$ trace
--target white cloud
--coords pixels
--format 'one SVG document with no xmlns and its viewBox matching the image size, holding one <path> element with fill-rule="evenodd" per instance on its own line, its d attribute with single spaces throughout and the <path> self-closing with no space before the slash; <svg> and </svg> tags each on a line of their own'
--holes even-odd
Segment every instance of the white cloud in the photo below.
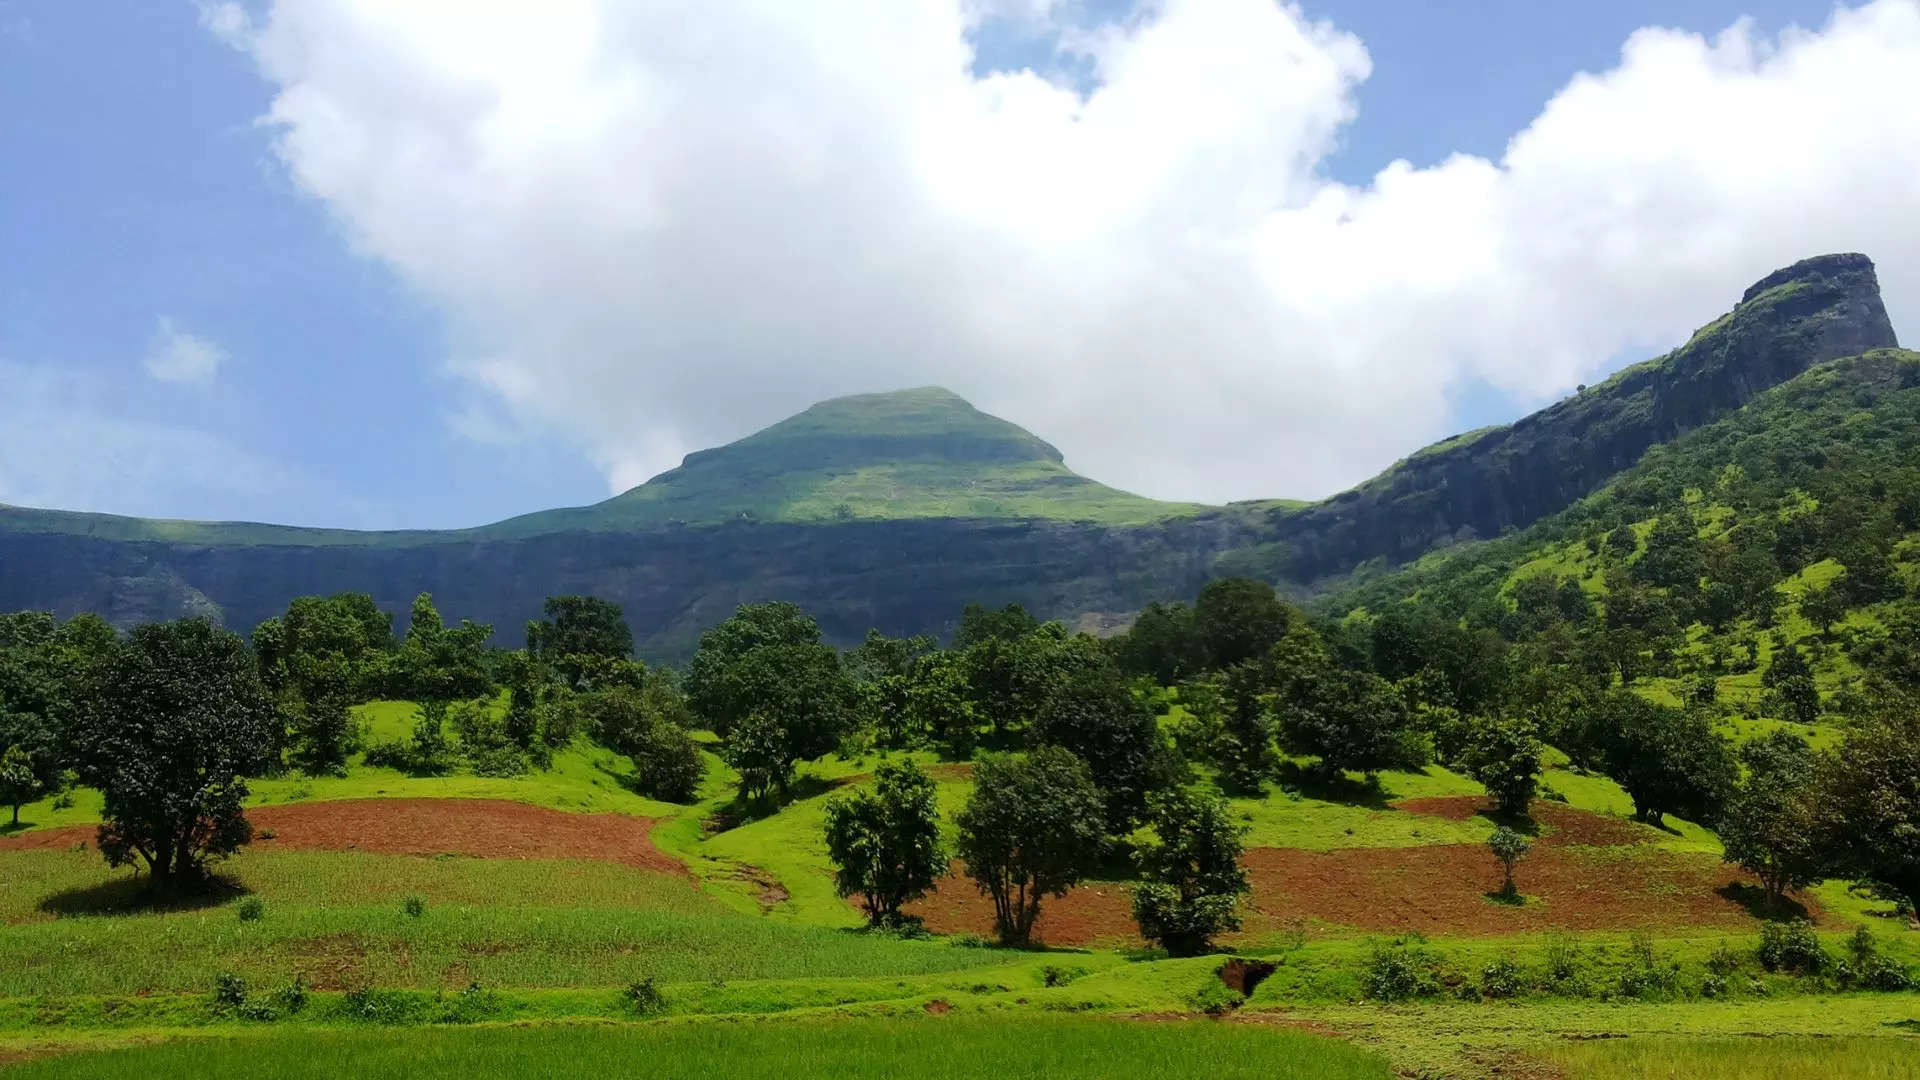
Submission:
<svg viewBox="0 0 1920 1080">
<path fill-rule="evenodd" d="M 155 335 L 142 362 L 149 375 L 160 381 L 202 383 L 212 380 L 226 359 L 226 353 L 213 341 L 180 328 L 171 317 L 162 316 L 158 319 Z"/>
<path fill-rule="evenodd" d="M 130 414 L 123 402 L 124 388 L 107 379 L 68 367 L 0 361 L 0 383 L 9 391 L 0 397 L 0 503 L 138 515 L 224 517 L 220 511 L 282 492 L 293 478 L 287 470 L 219 436 L 184 425 L 149 420 Z"/>
<path fill-rule="evenodd" d="M 1726 308 L 1752 279 L 1809 253 L 1864 249 L 1878 260 L 1897 324 L 1920 313 L 1920 108 L 1920 0 L 1882 0 L 1770 40 L 1740 23 L 1713 38 L 1649 29 L 1631 37 L 1612 71 L 1573 78 L 1496 162 L 1461 155 L 1428 169 L 1395 163 L 1362 188 L 1330 183 L 1321 172 L 1371 65 L 1359 40 L 1270 0 L 1165 0 L 1067 44 L 1092 66 L 1089 92 L 1028 72 L 973 76 L 967 32 L 984 13 L 1047 16 L 1056 4 L 1024 0 L 796 4 L 783 0 L 557 1 L 532 9 L 446 1 L 278 0 L 262 20 L 219 22 L 279 89 L 269 115 L 290 173 L 339 217 L 360 249 L 389 263 L 445 308 L 453 335 L 449 366 L 522 425 L 579 441 L 618 489 L 675 463 L 679 453 L 737 436 L 829 395 L 939 382 L 1055 441 L 1083 473 L 1156 495 L 1213 499 L 1328 493 L 1449 429 L 1445 392 L 1471 376 L 1534 400 L 1566 390 L 1623 350 L 1657 351 Z"/>
</svg>

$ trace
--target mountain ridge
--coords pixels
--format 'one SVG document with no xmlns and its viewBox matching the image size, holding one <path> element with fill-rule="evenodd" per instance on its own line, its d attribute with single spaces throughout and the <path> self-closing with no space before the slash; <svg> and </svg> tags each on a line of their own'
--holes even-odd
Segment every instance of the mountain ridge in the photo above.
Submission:
<svg viewBox="0 0 1920 1080">
<path fill-rule="evenodd" d="M 1457 435 L 1416 452 L 1367 482 L 1313 505 L 1254 502 L 1218 507 L 1159 502 L 1112 489 L 1070 471 L 1051 444 L 936 387 L 831 399 L 728 445 L 688 454 L 680 466 L 593 506 L 541 512 L 467 530 L 370 533 L 234 523 L 159 522 L 52 511 L 0 510 L 0 606 L 100 611 L 119 621 L 209 610 L 248 626 L 303 592 L 364 591 L 399 611 L 415 591 L 434 591 L 447 610 L 494 623 L 508 640 L 548 593 L 593 592 L 626 605 L 644 652 L 673 656 L 738 602 L 789 598 L 817 611 L 829 635 L 851 641 L 873 625 L 895 634 L 943 630 L 965 602 L 1021 602 L 1040 614 L 1109 626 L 1151 600 L 1187 597 L 1209 577 L 1238 573 L 1270 579 L 1296 593 L 1320 590 L 1372 565 L 1399 565 L 1437 548 L 1522 527 L 1581 498 L 1663 441 L 1700 426 L 1823 361 L 1896 344 L 1869 259 L 1829 254 L 1779 269 L 1745 292 L 1741 303 L 1677 349 L 1508 425 Z"/>
</svg>

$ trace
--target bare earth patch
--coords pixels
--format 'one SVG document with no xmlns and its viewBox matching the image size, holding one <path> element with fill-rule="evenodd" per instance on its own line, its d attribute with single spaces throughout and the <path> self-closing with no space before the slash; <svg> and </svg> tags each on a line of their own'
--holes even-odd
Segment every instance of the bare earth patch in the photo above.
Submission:
<svg viewBox="0 0 1920 1080">
<path fill-rule="evenodd" d="M 491 858 L 598 859 L 654 871 L 685 874 L 683 865 L 654 846 L 649 836 L 654 820 L 619 814 L 575 814 L 503 800 L 461 799 L 365 799 L 249 808 L 247 816 L 255 828 L 254 850 L 314 850 L 426 856 L 448 854 Z M 96 826 L 86 825 L 34 831 L 0 839 L 0 850 L 67 850 L 78 844 L 92 845 Z"/>
<path fill-rule="evenodd" d="M 1488 899 L 1502 884 L 1501 868 L 1482 844 L 1316 850 L 1254 847 L 1243 856 L 1253 890 L 1243 914 L 1249 935 L 1280 930 L 1287 920 L 1303 919 L 1374 932 L 1419 931 L 1432 934 L 1493 935 L 1546 930 L 1610 930 L 1699 927 L 1751 927 L 1753 916 L 1738 898 L 1756 886 L 1755 880 L 1706 853 L 1667 851 L 1650 846 L 1662 835 L 1648 825 L 1541 801 L 1532 810 L 1541 835 L 1515 875 L 1526 904 L 1509 906 Z M 1096 882 L 1044 901 L 1034 936 L 1051 945 L 1138 942 L 1127 884 Z M 992 934 L 993 910 L 957 863 L 935 893 L 907 909 L 935 932 Z M 1483 796 L 1418 799 L 1397 804 L 1401 810 L 1464 821 L 1488 808 Z M 1816 920 L 1821 912 L 1811 897 L 1797 897 Z"/>
</svg>

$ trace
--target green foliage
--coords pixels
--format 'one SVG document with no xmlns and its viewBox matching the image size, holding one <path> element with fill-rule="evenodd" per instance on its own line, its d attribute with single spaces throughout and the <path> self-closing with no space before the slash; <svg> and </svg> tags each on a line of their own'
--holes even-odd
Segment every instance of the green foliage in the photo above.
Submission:
<svg viewBox="0 0 1920 1080">
<path fill-rule="evenodd" d="M 358 732 L 350 713 L 347 699 L 338 693 L 326 692 L 315 698 L 302 701 L 294 706 L 289 729 L 291 740 L 288 757 L 291 765 L 312 776 L 345 776 L 348 758 L 358 749 Z"/>
<path fill-rule="evenodd" d="M 1786 891 L 1819 883 L 1831 862 L 1815 782 L 1816 759 L 1810 747 L 1798 736 L 1781 729 L 1743 745 L 1739 754 L 1747 773 L 1735 790 L 1718 825 L 1726 861 L 1739 864 L 1761 880 L 1770 909 L 1782 910 Z"/>
<path fill-rule="evenodd" d="M 412 919 L 418 919 L 424 916 L 427 907 L 425 898 L 417 895 L 409 895 L 403 902 L 402 908 L 405 915 Z"/>
<path fill-rule="evenodd" d="M 1293 755 L 1318 758 L 1323 771 L 1330 773 L 1351 770 L 1372 774 L 1389 768 L 1425 765 L 1422 752 L 1406 737 L 1412 724 L 1403 700 L 1391 683 L 1370 672 L 1321 666 L 1293 670 L 1288 686 L 1276 698 L 1279 714 L 1278 736 L 1281 747 Z"/>
<path fill-rule="evenodd" d="M 572 703 L 594 741 L 632 759 L 634 767 L 633 787 L 645 795 L 671 802 L 692 802 L 707 771 L 696 744 L 683 726 L 689 714 L 672 681 L 656 674 L 646 678 L 641 688 L 619 683 L 598 690 L 573 696 Z"/>
<path fill-rule="evenodd" d="M 1835 824 L 1832 834 L 1839 868 L 1855 877 L 1883 883 L 1906 900 L 1910 911 L 1920 906 L 1920 698 L 1902 687 L 1882 683 L 1875 686 L 1862 715 L 1855 717 L 1836 753 L 1824 762 L 1819 781 L 1819 803 Z"/>
<path fill-rule="evenodd" d="M 486 696 L 494 685 L 485 658 L 485 646 L 492 633 L 491 626 L 464 620 L 456 627 L 446 627 L 429 593 L 421 593 L 413 600 L 408 630 L 396 661 L 400 679 L 410 698 L 442 702 Z"/>
<path fill-rule="evenodd" d="M 742 796 L 753 799 L 788 790 L 796 763 L 831 752 L 854 717 L 856 702 L 852 685 L 842 670 L 838 651 L 821 642 L 818 624 L 797 607 L 786 602 L 743 606 L 727 620 L 704 635 L 686 676 L 687 701 L 696 715 L 725 740 L 725 758 L 740 774 Z"/>
<path fill-rule="evenodd" d="M 203 878 L 206 860 L 230 854 L 250 839 L 251 830 L 241 810 L 248 791 L 244 777 L 260 770 L 277 715 L 244 640 L 203 620 L 192 619 L 138 626 L 114 653 L 91 719 L 71 736 L 84 781 L 102 791 L 104 804 L 99 846 L 111 866 L 144 860 L 155 888 L 166 889 Z"/>
<path fill-rule="evenodd" d="M 581 689 L 589 680 L 592 659 L 620 661 L 632 656 L 633 647 L 632 634 L 619 605 L 593 596 L 565 595 L 548 597 L 544 605 L 545 619 L 529 622 L 526 631 L 527 652 L 538 661 L 549 666 L 572 688 Z"/>
<path fill-rule="evenodd" d="M 1046 697 L 1032 723 L 1031 738 L 1035 744 L 1064 747 L 1085 763 L 1104 800 L 1108 830 L 1117 835 L 1130 831 L 1145 811 L 1149 793 L 1167 784 L 1171 767 L 1168 747 L 1151 710 L 1137 698 L 1116 669 L 1102 662 L 1071 669 Z"/>
<path fill-rule="evenodd" d="M 958 833 L 956 851 L 980 890 L 994 902 L 996 930 L 1003 944 L 1027 945 L 1044 897 L 1062 895 L 1096 867 L 1105 843 L 1105 806 L 1086 763 L 1061 747 L 1041 746 L 1023 759 L 991 757 L 976 765 L 974 790 L 956 818 Z"/>
<path fill-rule="evenodd" d="M 1505 874 L 1502 895 L 1512 897 L 1518 895 L 1514 877 L 1514 866 L 1527 855 L 1533 845 L 1526 835 L 1506 826 L 1500 826 L 1487 841 L 1489 849 L 1501 864 Z"/>
<path fill-rule="evenodd" d="M 1535 723 L 1530 719 L 1515 717 L 1482 718 L 1471 724 L 1467 745 L 1462 754 L 1462 762 L 1468 774 L 1481 783 L 1495 799 L 1501 814 L 1509 818 L 1525 817 L 1538 786 L 1544 748 Z"/>
<path fill-rule="evenodd" d="M 667 998 L 652 975 L 628 984 L 621 992 L 621 1003 L 625 1010 L 638 1016 L 646 1016 L 664 1012 L 668 1005 Z"/>
<path fill-rule="evenodd" d="M 1367 997 L 1377 1001 L 1391 1003 L 1432 995 L 1439 989 L 1432 972 L 1434 960 L 1419 940 L 1400 939 L 1392 942 L 1380 942 L 1372 945 L 1360 982 Z"/>
<path fill-rule="evenodd" d="M 1633 800 L 1637 817 L 1653 824 L 1669 813 L 1702 823 L 1715 821 L 1735 785 L 1739 771 L 1731 745 L 1704 714 L 1657 705 L 1626 691 L 1613 691 L 1591 704 L 1574 729 L 1566 733 L 1572 742 L 1568 753 L 1597 765 L 1622 786 Z"/>
<path fill-rule="evenodd" d="M 1802 919 L 1786 922 L 1769 922 L 1762 927 L 1762 939 L 1755 954 L 1766 971 L 1811 975 L 1825 974 L 1833 967 L 1835 960 L 1823 947 L 1811 924 Z"/>
<path fill-rule="evenodd" d="M 1148 821 L 1155 839 L 1137 846 L 1134 858 L 1142 882 L 1132 892 L 1132 911 L 1144 939 L 1158 944 L 1174 956 L 1194 956 L 1208 951 L 1215 936 L 1239 929 L 1239 898 L 1251 890 L 1239 861 L 1245 828 L 1234 822 L 1227 801 L 1186 788 L 1154 794 L 1149 801 Z"/>
<path fill-rule="evenodd" d="M 912 761 L 884 762 L 876 769 L 874 790 L 828 801 L 825 808 L 825 839 L 829 858 L 836 868 L 836 888 L 841 897 L 860 895 L 871 926 L 895 926 L 903 922 L 902 905 L 923 896 L 947 870 L 947 857 L 940 835 L 935 782 Z"/>
<path fill-rule="evenodd" d="M 1198 649 L 1207 668 L 1217 670 L 1263 657 L 1286 633 L 1293 619 L 1293 613 L 1276 595 L 1270 583 L 1242 578 L 1227 578 L 1210 582 L 1200 592 L 1192 612 L 1192 623 Z"/>
</svg>

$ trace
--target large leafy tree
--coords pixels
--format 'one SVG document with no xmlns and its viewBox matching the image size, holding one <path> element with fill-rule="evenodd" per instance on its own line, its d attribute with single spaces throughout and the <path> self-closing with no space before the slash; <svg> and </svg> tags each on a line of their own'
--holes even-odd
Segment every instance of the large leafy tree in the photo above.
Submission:
<svg viewBox="0 0 1920 1080">
<path fill-rule="evenodd" d="M 1127 632 L 1114 639 L 1115 660 L 1128 674 L 1148 676 L 1162 686 L 1170 686 L 1200 673 L 1206 665 L 1206 656 L 1196 633 L 1193 612 L 1183 604 L 1167 605 L 1155 602 L 1143 609 Z"/>
<path fill-rule="evenodd" d="M 483 696 L 493 689 L 486 659 L 485 646 L 493 631 L 490 625 L 464 620 L 456 627 L 446 627 L 430 595 L 422 592 L 412 603 L 409 627 L 400 652 L 400 664 L 412 697 L 427 701 L 446 702 Z"/>
<path fill-rule="evenodd" d="M 856 712 L 856 696 L 835 649 L 821 641 L 818 625 L 798 607 L 787 602 L 745 606 L 703 637 L 686 677 L 687 699 L 695 714 L 724 738 L 726 759 L 741 773 L 742 793 L 752 798 L 787 790 L 797 763 L 833 750 Z"/>
<path fill-rule="evenodd" d="M 841 897 L 860 895 L 871 926 L 893 926 L 903 922 L 902 906 L 924 895 L 948 871 L 946 854 L 940 836 L 935 781 L 911 761 L 882 763 L 876 770 L 873 790 L 827 801 L 824 833 L 830 859 L 836 867 L 836 888 Z"/>
<path fill-rule="evenodd" d="M 1406 736 L 1411 722 L 1403 700 L 1392 684 L 1369 672 L 1313 666 L 1293 673 L 1286 681 L 1286 688 L 1279 700 L 1279 741 L 1292 754 L 1319 758 L 1321 771 L 1331 775 L 1350 769 L 1371 775 L 1387 768 L 1421 766 L 1414 744 Z"/>
<path fill-rule="evenodd" d="M 1192 624 L 1207 666 L 1216 670 L 1263 656 L 1286 634 L 1293 620 L 1291 611 L 1268 583 L 1242 578 L 1229 578 L 1212 581 L 1202 588 L 1193 608 Z"/>
<path fill-rule="evenodd" d="M 1585 757 L 1594 761 L 1629 793 L 1639 819 L 1657 825 L 1666 813 L 1704 824 L 1715 823 L 1738 778 L 1738 765 L 1729 741 L 1714 728 L 1708 714 L 1654 704 L 1629 691 L 1615 690 L 1593 703 L 1582 719 L 1578 733 Z"/>
<path fill-rule="evenodd" d="M 1256 795 L 1262 791 L 1266 780 L 1274 774 L 1279 762 L 1275 746 L 1276 725 L 1267 693 L 1267 672 L 1258 662 L 1250 661 L 1227 668 L 1220 680 L 1218 725 L 1210 751 L 1225 784 L 1236 791 Z"/>
<path fill-rule="evenodd" d="M 349 704 L 370 700 L 384 692 L 390 679 L 394 643 L 391 615 L 379 609 L 367 593 L 341 593 L 328 596 L 301 596 L 291 601 L 286 612 L 263 621 L 253 630 L 252 641 L 265 680 L 273 693 L 289 692 L 309 703 L 327 695 L 344 696 Z"/>
<path fill-rule="evenodd" d="M 1537 726 L 1532 720 L 1522 717 L 1489 717 L 1472 724 L 1462 756 L 1466 771 L 1483 785 L 1495 800 L 1501 814 L 1509 818 L 1525 817 L 1538 786 L 1544 749 Z"/>
<path fill-rule="evenodd" d="M 241 808 L 248 791 L 244 778 L 261 769 L 277 713 L 244 640 L 201 618 L 136 627 L 114 653 L 95 710 L 72 738 L 83 781 L 101 790 L 105 804 L 97 841 L 111 866 L 144 860 L 155 889 L 172 889 L 203 880 L 207 860 L 230 854 L 250 839 L 251 830 Z"/>
<path fill-rule="evenodd" d="M 1147 816 L 1155 837 L 1135 850 L 1135 862 L 1143 881 L 1133 889 L 1132 910 L 1144 938 L 1161 944 L 1172 956 L 1193 956 L 1207 951 L 1215 935 L 1239 929 L 1238 899 L 1251 888 L 1239 861 L 1245 829 L 1234 821 L 1229 805 L 1220 797 L 1182 788 L 1153 795 Z"/>
<path fill-rule="evenodd" d="M 1838 750 L 1822 763 L 1819 784 L 1820 804 L 1833 823 L 1830 833 L 1841 868 L 1854 877 L 1884 884 L 1904 896 L 1911 910 L 1920 911 L 1920 694 L 1884 683 L 1873 687 L 1868 707 L 1852 723 Z"/>
<path fill-rule="evenodd" d="M 1064 747 L 1086 763 L 1103 797 L 1109 830 L 1118 835 L 1130 831 L 1144 813 L 1148 793 L 1169 781 L 1172 766 L 1169 749 L 1150 708 L 1139 701 L 1116 668 L 1102 664 L 1071 670 L 1043 703 L 1034 719 L 1031 734 L 1034 744 Z"/>
<path fill-rule="evenodd" d="M 596 597 L 583 595 L 563 595 L 546 598 L 543 619 L 530 622 L 526 629 L 527 651 L 577 688 L 586 680 L 592 668 L 588 658 L 619 661 L 631 657 L 633 649 L 632 633 L 618 604 Z"/>
<path fill-rule="evenodd" d="M 1718 827 L 1726 861 L 1738 864 L 1758 876 L 1770 908 L 1781 909 L 1786 892 L 1822 881 L 1830 859 L 1819 827 L 1820 811 L 1815 783 L 1817 758 L 1805 740 L 1783 729 L 1742 745 L 1739 754 L 1747 773 L 1728 801 Z"/>
<path fill-rule="evenodd" d="M 956 818 L 958 833 L 956 852 L 966 864 L 968 874 L 994 903 L 997 934 L 1005 945 L 1028 945 L 1044 898 L 1061 896 L 1096 868 L 1104 846 L 1105 807 L 1086 764 L 1062 747 L 1043 746 L 1022 759 L 991 757 L 976 766 L 974 791 Z"/>
</svg>

